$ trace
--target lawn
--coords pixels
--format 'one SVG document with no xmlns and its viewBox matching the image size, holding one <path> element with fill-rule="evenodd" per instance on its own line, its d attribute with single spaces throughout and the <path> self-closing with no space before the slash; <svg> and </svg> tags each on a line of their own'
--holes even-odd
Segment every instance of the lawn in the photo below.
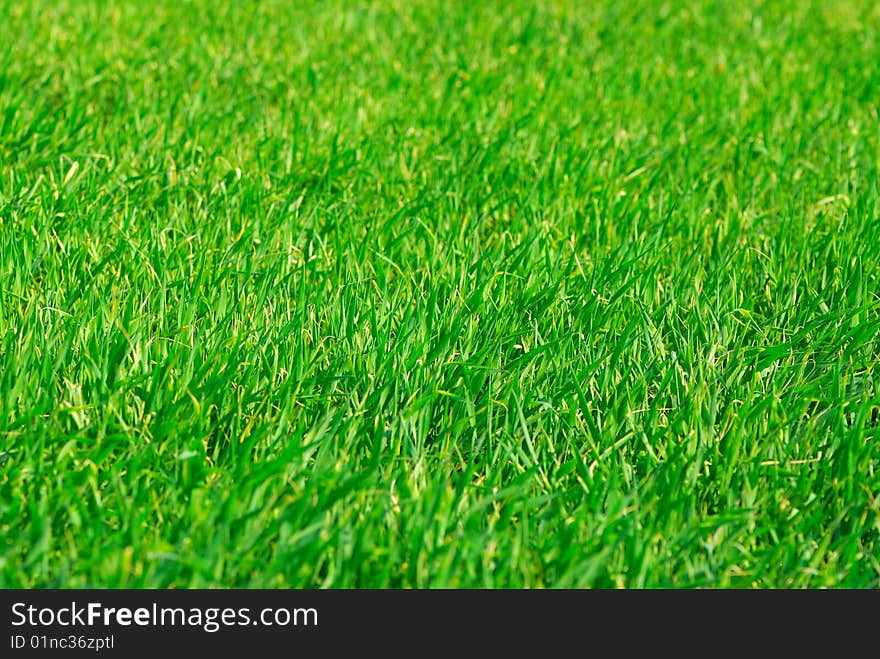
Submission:
<svg viewBox="0 0 880 659">
<path fill-rule="evenodd" d="M 873 2 L 432 1 L 0 1 L 0 587 L 791 588 L 880 587 L 880 8 Z"/>
</svg>

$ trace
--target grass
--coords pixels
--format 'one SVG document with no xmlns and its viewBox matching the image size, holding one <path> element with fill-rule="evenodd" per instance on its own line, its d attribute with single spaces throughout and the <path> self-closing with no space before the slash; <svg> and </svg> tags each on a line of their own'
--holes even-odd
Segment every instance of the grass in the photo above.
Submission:
<svg viewBox="0 0 880 659">
<path fill-rule="evenodd" d="M 834 2 L 439 2 L 435 0 L 296 2 L 0 1 L 0 587 L 879 587 L 880 576 L 880 9 L 868 0 Z"/>
</svg>

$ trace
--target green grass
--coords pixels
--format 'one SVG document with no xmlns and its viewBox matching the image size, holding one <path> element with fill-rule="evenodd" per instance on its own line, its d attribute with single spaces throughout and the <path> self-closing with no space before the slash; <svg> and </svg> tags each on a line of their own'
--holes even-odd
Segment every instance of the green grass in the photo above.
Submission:
<svg viewBox="0 0 880 659">
<path fill-rule="evenodd" d="M 869 0 L 831 2 L 384 2 L 140 2 L 0 0 L 0 587 L 879 587 L 880 579 L 880 9 Z"/>
</svg>

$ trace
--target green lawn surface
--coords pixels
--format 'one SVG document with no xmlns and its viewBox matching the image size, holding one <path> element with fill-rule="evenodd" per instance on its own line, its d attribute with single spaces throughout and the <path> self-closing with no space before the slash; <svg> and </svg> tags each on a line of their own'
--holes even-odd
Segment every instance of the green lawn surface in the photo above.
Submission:
<svg viewBox="0 0 880 659">
<path fill-rule="evenodd" d="M 865 1 L 360 1 L 0 1 L 0 587 L 525 588 L 878 588 L 880 575 L 880 5 Z"/>
</svg>

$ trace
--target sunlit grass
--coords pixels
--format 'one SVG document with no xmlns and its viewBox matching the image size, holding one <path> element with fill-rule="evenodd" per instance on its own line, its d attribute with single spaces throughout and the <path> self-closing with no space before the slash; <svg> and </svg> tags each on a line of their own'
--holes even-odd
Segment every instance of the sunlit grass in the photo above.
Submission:
<svg viewBox="0 0 880 659">
<path fill-rule="evenodd" d="M 880 583 L 880 283 L 880 12 L 872 2 L 356 2 L 0 2 L 0 587 L 877 587 Z"/>
</svg>

